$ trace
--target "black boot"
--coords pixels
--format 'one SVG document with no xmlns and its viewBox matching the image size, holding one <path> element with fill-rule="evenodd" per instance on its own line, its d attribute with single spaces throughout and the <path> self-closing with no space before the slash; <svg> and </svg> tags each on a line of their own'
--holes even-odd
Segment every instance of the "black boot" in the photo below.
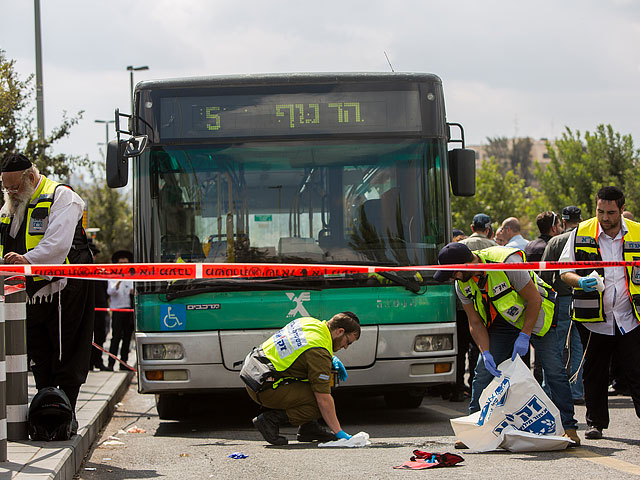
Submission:
<svg viewBox="0 0 640 480">
<path fill-rule="evenodd" d="M 316 421 L 312 421 L 299 426 L 297 434 L 297 440 L 300 442 L 314 442 L 312 441 L 326 442 L 333 441 L 338 439 L 335 435 L 325 427 Z"/>
<path fill-rule="evenodd" d="M 253 419 L 253 424 L 259 431 L 267 442 L 274 445 L 286 445 L 289 441 L 284 437 L 279 435 L 279 426 L 288 423 L 288 418 L 284 410 L 268 410 Z"/>
</svg>

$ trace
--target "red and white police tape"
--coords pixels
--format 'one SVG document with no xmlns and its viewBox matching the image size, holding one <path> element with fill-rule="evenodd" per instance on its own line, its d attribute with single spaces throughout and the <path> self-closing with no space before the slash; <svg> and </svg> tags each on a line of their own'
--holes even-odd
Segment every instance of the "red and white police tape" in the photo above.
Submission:
<svg viewBox="0 0 640 480">
<path fill-rule="evenodd" d="M 84 279 L 115 279 L 137 281 L 159 281 L 193 279 L 258 278 L 335 276 L 354 274 L 368 274 L 381 272 L 400 271 L 450 270 L 454 271 L 521 270 L 552 270 L 640 266 L 640 261 L 622 261 L 527 262 L 519 263 L 485 263 L 469 264 L 409 266 L 395 267 L 385 266 L 338 265 L 322 264 L 212 263 L 152 263 L 39 265 L 0 264 L 0 275 L 18 275 L 52 277 L 64 277 Z"/>
</svg>

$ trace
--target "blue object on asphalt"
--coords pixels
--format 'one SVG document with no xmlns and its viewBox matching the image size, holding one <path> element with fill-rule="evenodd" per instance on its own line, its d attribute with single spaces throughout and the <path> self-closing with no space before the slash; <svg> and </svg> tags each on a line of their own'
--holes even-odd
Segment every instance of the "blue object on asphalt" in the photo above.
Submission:
<svg viewBox="0 0 640 480">
<path fill-rule="evenodd" d="M 228 458 L 237 459 L 243 459 L 248 457 L 249 456 L 240 452 L 235 452 L 229 455 L 228 454 Z"/>
</svg>

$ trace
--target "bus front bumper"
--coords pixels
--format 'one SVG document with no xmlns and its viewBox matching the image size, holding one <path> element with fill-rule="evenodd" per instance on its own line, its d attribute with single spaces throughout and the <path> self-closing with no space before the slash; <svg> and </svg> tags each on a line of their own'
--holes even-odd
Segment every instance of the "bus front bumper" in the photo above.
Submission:
<svg viewBox="0 0 640 480">
<path fill-rule="evenodd" d="M 211 332 L 136 333 L 136 344 L 139 376 L 138 389 L 140 393 L 200 393 L 232 389 L 243 389 L 244 385 L 238 376 L 242 361 L 251 348 L 246 345 L 258 345 L 276 330 L 255 331 L 245 330 L 234 332 L 209 331 Z M 454 383 L 456 376 L 456 352 L 455 323 L 449 322 L 436 324 L 384 325 L 363 327 L 362 343 L 357 342 L 347 351 L 336 352 L 348 369 L 348 379 L 340 384 L 338 388 L 392 387 L 396 385 L 422 387 L 435 384 Z M 413 342 L 416 335 L 451 335 L 452 347 L 445 350 L 433 352 L 414 352 Z M 173 353 L 173 348 L 182 352 L 182 358 L 149 360 L 149 349 L 163 345 Z M 234 342 L 233 338 L 242 339 L 242 345 Z"/>
</svg>

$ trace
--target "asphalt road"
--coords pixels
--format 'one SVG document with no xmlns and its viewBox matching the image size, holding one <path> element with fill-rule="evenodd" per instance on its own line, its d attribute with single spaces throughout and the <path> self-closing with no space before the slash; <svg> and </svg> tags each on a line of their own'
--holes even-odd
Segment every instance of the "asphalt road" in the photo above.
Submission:
<svg viewBox="0 0 640 480">
<path fill-rule="evenodd" d="M 465 414 L 466 403 L 452 403 L 436 397 L 425 397 L 421 407 L 413 410 L 388 409 L 380 397 L 338 398 L 338 414 L 344 429 L 353 434 L 363 430 L 371 435 L 372 446 L 355 449 L 321 449 L 312 444 L 296 443 L 294 427 L 282 429 L 290 441 L 290 445 L 278 447 L 266 444 L 250 422 L 257 411 L 244 394 L 221 397 L 204 397 L 190 408 L 191 417 L 182 421 L 163 421 L 156 416 L 154 396 L 138 394 L 133 383 L 128 393 L 86 459 L 77 477 L 81 479 L 110 480 L 139 478 L 200 479 L 212 478 L 231 479 L 251 478 L 268 479 L 299 478 L 354 478 L 381 479 L 435 476 L 440 479 L 467 478 L 503 478 L 586 479 L 599 478 L 616 479 L 640 477 L 640 423 L 629 397 L 610 397 L 611 424 L 603 440 L 583 440 L 583 447 L 557 452 L 522 453 L 473 453 L 453 449 L 454 436 L 448 419 Z M 392 469 L 409 459 L 415 448 L 435 453 L 452 452 L 461 454 L 465 461 L 456 467 L 416 472 Z M 585 408 L 578 406 L 576 412 L 583 438 Z M 234 451 L 249 455 L 244 460 L 227 458 Z M 138 433 L 124 433 L 134 427 L 143 430 Z"/>
</svg>

